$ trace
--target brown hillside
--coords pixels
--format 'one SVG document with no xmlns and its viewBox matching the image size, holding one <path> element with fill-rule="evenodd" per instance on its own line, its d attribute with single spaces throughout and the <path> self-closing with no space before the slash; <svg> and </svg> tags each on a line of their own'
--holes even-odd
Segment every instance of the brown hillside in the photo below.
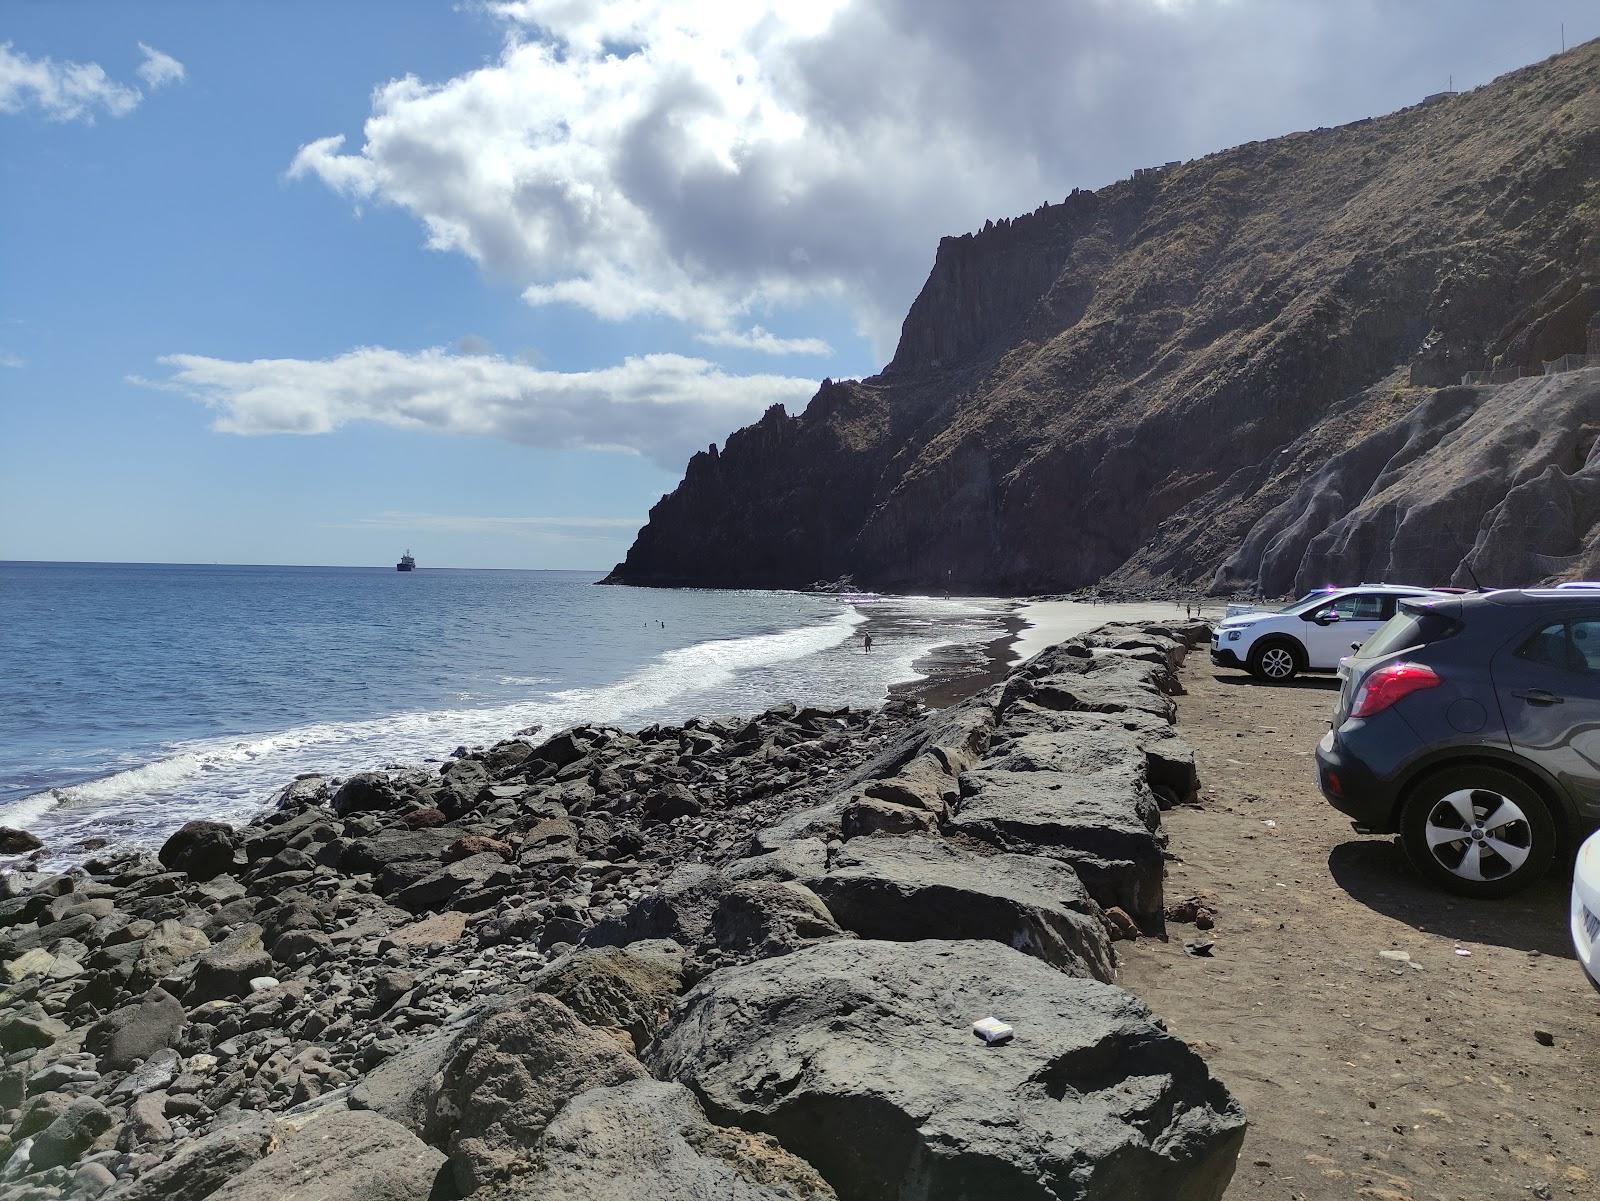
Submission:
<svg viewBox="0 0 1600 1201">
<path fill-rule="evenodd" d="M 865 382 L 826 382 L 800 417 L 777 410 L 690 462 L 683 483 L 657 505 L 613 581 L 652 584 L 794 587 L 847 574 L 875 587 L 1047 592 L 1108 578 L 1134 586 L 1169 580 L 1281 591 L 1326 574 L 1450 575 L 1464 557 L 1508 583 L 1583 568 L 1600 506 L 1600 465 L 1593 486 L 1584 472 L 1600 416 L 1600 370 L 1579 371 L 1554 383 L 1460 389 L 1462 373 L 1492 365 L 1538 373 L 1544 361 L 1582 350 L 1600 303 L 1600 42 L 1592 42 L 1463 94 L 1358 123 L 1253 143 L 1110 186 L 940 244 L 932 273 L 908 315 L 892 362 Z"/>
</svg>

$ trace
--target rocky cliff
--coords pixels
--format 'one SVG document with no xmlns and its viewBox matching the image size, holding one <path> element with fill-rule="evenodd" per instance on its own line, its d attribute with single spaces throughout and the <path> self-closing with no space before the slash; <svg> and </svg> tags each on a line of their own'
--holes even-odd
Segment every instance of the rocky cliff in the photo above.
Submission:
<svg viewBox="0 0 1600 1201">
<path fill-rule="evenodd" d="M 888 367 L 867 381 L 826 381 L 799 417 L 778 408 L 690 462 L 682 484 L 655 507 L 613 583 L 791 587 L 848 574 L 871 587 L 1049 592 L 1106 580 L 1133 588 L 1168 583 L 1278 592 L 1343 574 L 1445 580 L 1470 562 L 1488 582 L 1515 583 L 1588 569 L 1599 534 L 1587 430 L 1600 396 L 1600 372 L 1462 388 L 1467 371 L 1541 374 L 1544 362 L 1586 351 L 1600 302 L 1600 42 L 1592 42 L 1476 89 L 1374 119 L 1257 142 L 1119 182 L 943 242 Z"/>
</svg>

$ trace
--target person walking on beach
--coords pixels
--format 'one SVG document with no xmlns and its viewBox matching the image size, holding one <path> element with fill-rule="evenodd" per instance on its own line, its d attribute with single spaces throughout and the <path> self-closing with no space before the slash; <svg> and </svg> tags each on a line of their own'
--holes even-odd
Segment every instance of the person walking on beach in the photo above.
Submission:
<svg viewBox="0 0 1600 1201">
<path fill-rule="evenodd" d="M 864 634 L 864 653 L 870 653 L 872 646 L 873 639 L 871 634 L 869 632 Z"/>
</svg>

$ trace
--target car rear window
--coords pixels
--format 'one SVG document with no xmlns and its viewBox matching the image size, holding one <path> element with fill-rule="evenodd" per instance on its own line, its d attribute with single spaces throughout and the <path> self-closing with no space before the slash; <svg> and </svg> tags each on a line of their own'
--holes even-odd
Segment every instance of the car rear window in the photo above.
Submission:
<svg viewBox="0 0 1600 1201">
<path fill-rule="evenodd" d="M 1375 658 L 1401 650 L 1410 649 L 1430 644 L 1451 636 L 1460 628 L 1460 622 L 1428 608 L 1414 608 L 1402 602 L 1395 615 L 1377 629 L 1359 649 L 1357 656 L 1364 659 Z"/>
</svg>

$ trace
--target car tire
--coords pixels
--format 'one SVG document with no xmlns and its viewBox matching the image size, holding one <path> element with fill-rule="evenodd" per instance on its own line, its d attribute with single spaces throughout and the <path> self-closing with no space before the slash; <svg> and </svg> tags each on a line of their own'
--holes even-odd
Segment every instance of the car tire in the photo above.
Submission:
<svg viewBox="0 0 1600 1201">
<path fill-rule="evenodd" d="M 1458 895 L 1486 899 L 1508 897 L 1540 879 L 1550 866 L 1556 851 L 1557 831 L 1549 806 L 1539 792 L 1515 774 L 1493 766 L 1473 764 L 1443 769 L 1426 777 L 1410 790 L 1403 804 L 1399 826 L 1402 846 L 1415 868 L 1433 882 Z"/>
<path fill-rule="evenodd" d="M 1248 658 L 1248 668 L 1252 675 L 1266 682 L 1283 683 L 1292 679 L 1303 667 L 1303 652 L 1292 640 L 1285 638 L 1270 638 L 1262 641 L 1252 648 Z"/>
</svg>

